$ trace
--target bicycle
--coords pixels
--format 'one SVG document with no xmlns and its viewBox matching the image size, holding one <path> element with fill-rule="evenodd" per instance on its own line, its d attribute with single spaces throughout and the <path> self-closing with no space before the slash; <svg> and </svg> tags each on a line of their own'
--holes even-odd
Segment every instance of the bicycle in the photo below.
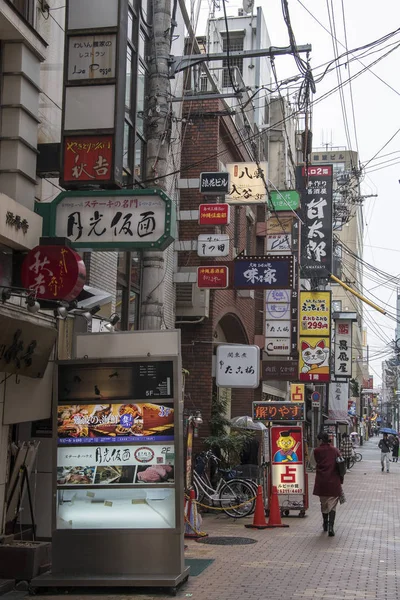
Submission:
<svg viewBox="0 0 400 600">
<path fill-rule="evenodd" d="M 221 461 L 210 451 L 202 453 L 196 457 L 195 466 L 193 473 L 193 486 L 195 493 L 195 498 L 199 504 L 206 498 L 210 505 L 220 507 L 229 516 L 235 518 L 241 518 L 249 515 L 254 512 L 256 491 L 252 484 L 248 481 L 233 476 L 234 472 L 231 469 L 223 470 L 217 467 L 217 472 L 221 476 L 216 487 L 213 486 L 206 471 L 206 467 L 212 462 L 216 465 Z M 224 480 L 224 475 L 230 479 Z"/>
</svg>

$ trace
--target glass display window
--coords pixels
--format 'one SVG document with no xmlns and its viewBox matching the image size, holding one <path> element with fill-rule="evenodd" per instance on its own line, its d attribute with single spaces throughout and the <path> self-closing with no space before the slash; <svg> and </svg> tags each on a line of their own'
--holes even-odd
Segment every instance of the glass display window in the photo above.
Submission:
<svg viewBox="0 0 400 600">
<path fill-rule="evenodd" d="M 57 490 L 57 529 L 168 529 L 175 528 L 175 490 L 171 488 L 158 488 L 107 488 L 86 490 L 82 489 Z"/>
</svg>

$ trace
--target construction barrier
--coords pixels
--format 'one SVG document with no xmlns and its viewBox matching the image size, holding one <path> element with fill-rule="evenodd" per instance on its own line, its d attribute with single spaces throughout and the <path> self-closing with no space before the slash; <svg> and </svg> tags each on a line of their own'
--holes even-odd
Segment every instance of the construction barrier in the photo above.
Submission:
<svg viewBox="0 0 400 600">
<path fill-rule="evenodd" d="M 266 522 L 265 515 L 264 501 L 263 496 L 262 487 L 260 484 L 258 487 L 256 501 L 255 510 L 252 524 L 246 524 L 245 527 L 247 528 L 266 529 L 268 526 Z"/>
</svg>

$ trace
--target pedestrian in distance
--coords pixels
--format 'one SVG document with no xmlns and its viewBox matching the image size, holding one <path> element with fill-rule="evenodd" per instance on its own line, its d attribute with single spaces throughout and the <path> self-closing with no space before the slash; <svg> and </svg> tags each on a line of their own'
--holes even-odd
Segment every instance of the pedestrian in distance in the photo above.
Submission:
<svg viewBox="0 0 400 600">
<path fill-rule="evenodd" d="M 392 456 L 393 462 L 398 462 L 399 452 L 399 440 L 398 436 L 395 436 L 394 439 L 392 446 Z"/>
<path fill-rule="evenodd" d="M 384 472 L 385 468 L 385 463 L 386 465 L 386 470 L 388 474 L 389 472 L 389 456 L 391 448 L 387 433 L 383 433 L 383 437 L 379 442 L 378 447 L 380 448 L 381 452 L 381 462 L 382 472 Z"/>
<path fill-rule="evenodd" d="M 346 461 L 346 466 L 348 470 L 350 467 L 350 460 L 353 454 L 353 445 L 351 440 L 348 434 L 347 433 L 343 433 L 340 447 L 340 451 L 343 457 Z"/>
<path fill-rule="evenodd" d="M 316 476 L 313 494 L 319 496 L 323 521 L 323 530 L 328 532 L 329 537 L 335 536 L 334 527 L 336 512 L 336 507 L 342 492 L 343 477 L 340 476 L 337 464 L 337 458 L 341 456 L 340 451 L 331 445 L 328 434 L 324 432 L 320 432 L 317 437 L 320 442 L 320 446 L 314 450 L 314 457 L 316 464 Z"/>
</svg>

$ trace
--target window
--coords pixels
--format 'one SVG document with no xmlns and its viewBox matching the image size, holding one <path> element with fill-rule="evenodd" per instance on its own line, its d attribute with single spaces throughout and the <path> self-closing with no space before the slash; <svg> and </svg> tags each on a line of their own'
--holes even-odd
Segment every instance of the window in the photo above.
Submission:
<svg viewBox="0 0 400 600">
<path fill-rule="evenodd" d="M 132 86 L 132 51 L 128 45 L 127 51 L 126 72 L 126 77 L 125 100 L 125 109 L 129 112 L 131 108 Z"/>
<path fill-rule="evenodd" d="M 342 275 L 342 247 L 341 245 L 337 243 L 334 247 L 333 256 L 332 269 L 333 275 L 340 279 Z"/>
<path fill-rule="evenodd" d="M 237 83 L 237 69 L 242 76 L 243 70 L 243 58 L 235 58 L 229 57 L 229 66 L 228 63 L 228 59 L 223 59 L 223 87 L 232 87 L 228 66 L 230 67 L 230 69 L 234 82 Z M 244 38 L 242 36 L 238 37 L 229 36 L 229 51 L 243 51 L 243 42 Z M 223 52 L 227 52 L 228 48 L 228 42 L 226 37 L 224 37 L 223 42 Z"/>
<path fill-rule="evenodd" d="M 11 4 L 13 4 L 15 8 L 28 23 L 33 26 L 34 25 L 35 9 L 35 0 L 10 0 Z"/>
</svg>

